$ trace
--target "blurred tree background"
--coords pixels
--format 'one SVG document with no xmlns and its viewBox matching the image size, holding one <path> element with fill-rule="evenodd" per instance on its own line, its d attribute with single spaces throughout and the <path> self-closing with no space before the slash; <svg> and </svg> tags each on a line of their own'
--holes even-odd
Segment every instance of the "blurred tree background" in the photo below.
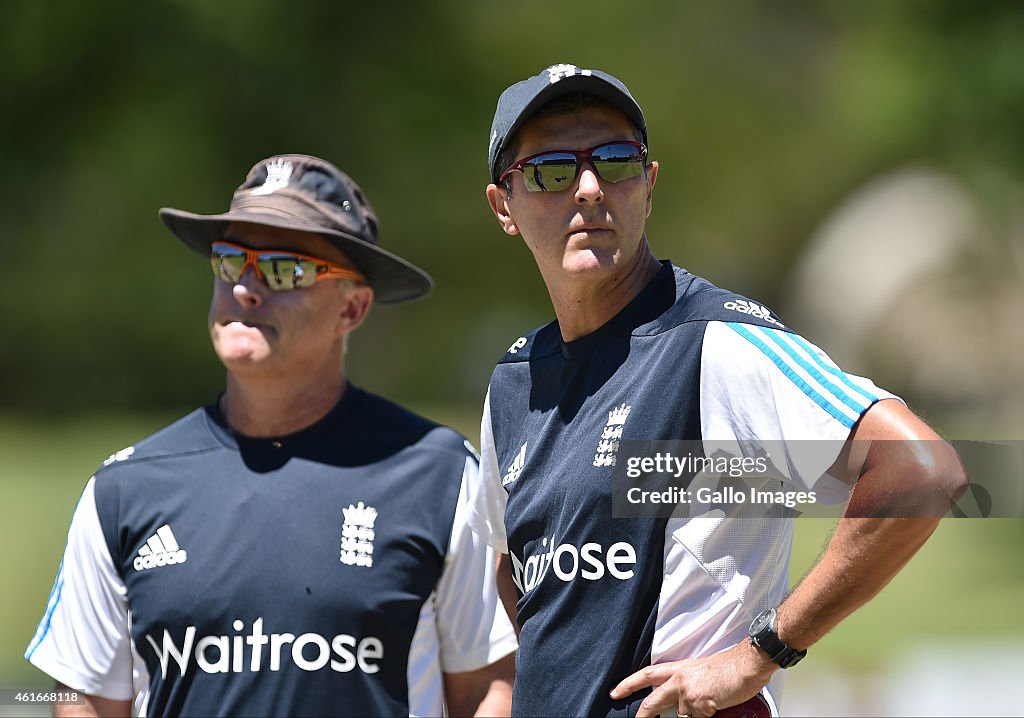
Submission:
<svg viewBox="0 0 1024 718">
<path fill-rule="evenodd" d="M 829 210 L 863 180 L 906 162 L 928 163 L 953 173 L 976 193 L 996 222 L 1019 221 L 1024 170 L 1024 71 L 1019 40 L 1024 34 L 1024 6 L 1016 2 L 836 2 L 631 3 L 466 2 L 379 3 L 170 0 L 81 3 L 20 0 L 0 8 L 0 83 L 3 98 L 2 247 L 8 263 L 0 289 L 8 336 L 0 355 L 0 393 L 5 409 L 51 416 L 95 409 L 186 409 L 212 398 L 223 380 L 203 327 L 211 279 L 203 263 L 168 234 L 155 218 L 160 205 L 219 213 L 252 163 L 276 152 L 304 152 L 330 158 L 363 185 L 382 219 L 382 243 L 432 271 L 439 288 L 429 300 L 398 308 L 378 308 L 356 343 L 351 372 L 363 385 L 413 400 L 479 402 L 493 363 L 519 334 L 549 319 L 549 302 L 526 250 L 499 232 L 484 201 L 486 139 L 496 97 L 503 87 L 557 61 L 604 68 L 624 79 L 646 110 L 653 154 L 663 165 L 648 234 L 657 253 L 774 307 L 782 300 L 788 268 Z"/>
<path fill-rule="evenodd" d="M 0 246 L 5 263 L 0 292 L 5 328 L 0 351 L 0 416 L 5 435 L 0 481 L 5 488 L 44 479 L 9 452 L 34 444 L 15 427 L 43 426 L 62 438 L 98 413 L 171 418 L 215 397 L 224 373 L 211 352 L 204 323 L 212 279 L 205 263 L 161 227 L 155 212 L 163 205 L 212 214 L 223 210 L 251 165 L 272 153 L 301 152 L 329 158 L 362 184 L 381 219 L 382 245 L 431 271 L 439 286 L 429 300 L 376 309 L 353 341 L 349 373 L 362 386 L 418 407 L 437 407 L 471 436 L 492 365 L 516 337 L 551 318 L 549 300 L 527 250 L 500 232 L 485 202 L 487 134 L 497 95 L 508 85 L 559 61 L 608 70 L 625 81 L 646 111 L 653 157 L 662 164 L 648 234 L 656 254 L 775 308 L 798 307 L 798 265 L 833 212 L 871 180 L 905 167 L 927 168 L 953 183 L 977 216 L 943 274 L 918 279 L 933 288 L 970 275 L 969 296 L 989 300 L 979 312 L 934 328 L 943 349 L 912 355 L 924 366 L 941 353 L 957 377 L 981 371 L 957 354 L 957 332 L 986 325 L 998 315 L 1019 330 L 1024 238 L 1024 4 L 1010 0 L 968 4 L 960 0 L 736 2 L 436 0 L 430 3 L 239 0 L 100 1 L 8 0 L 0 6 L 0 125 L 5 167 L 0 174 Z M 1000 381 L 939 402 L 915 376 L 918 368 L 881 350 L 839 352 L 840 363 L 907 397 L 941 427 L 978 438 L 1021 436 L 1021 341 L 996 334 L 958 340 L 999 361 L 985 371 Z M 55 545 L 73 506 L 61 501 L 42 510 Z M 77 488 L 116 442 L 73 471 Z M 144 419 L 115 441 L 129 442 L 157 427 Z M 890 314 L 885 336 L 910 336 L 908 324 Z M 33 615 L 41 612 L 47 589 L 32 588 Z M 827 338 L 791 319 L 790 324 L 829 348 Z M 861 293 L 872 293 L 871 273 L 857 279 Z M 46 555 L 45 570 L 51 577 L 57 558 Z"/>
</svg>

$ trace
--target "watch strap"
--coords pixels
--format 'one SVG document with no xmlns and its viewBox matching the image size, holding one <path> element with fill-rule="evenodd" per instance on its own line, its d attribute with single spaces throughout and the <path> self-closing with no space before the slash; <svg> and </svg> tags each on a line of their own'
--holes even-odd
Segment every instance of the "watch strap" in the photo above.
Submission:
<svg viewBox="0 0 1024 718">
<path fill-rule="evenodd" d="M 807 650 L 796 651 L 779 637 L 774 629 L 775 617 L 773 613 L 770 623 L 755 635 L 750 636 L 751 643 L 765 651 L 773 662 L 785 669 L 794 665 L 806 656 Z"/>
</svg>

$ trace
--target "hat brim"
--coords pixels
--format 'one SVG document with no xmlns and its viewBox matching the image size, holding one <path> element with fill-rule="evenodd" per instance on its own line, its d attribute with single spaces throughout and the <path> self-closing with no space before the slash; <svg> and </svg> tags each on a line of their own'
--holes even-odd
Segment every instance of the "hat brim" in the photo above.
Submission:
<svg viewBox="0 0 1024 718">
<path fill-rule="evenodd" d="M 421 298 L 433 290 L 433 280 L 426 272 L 400 257 L 378 247 L 339 231 L 327 228 L 314 227 L 310 224 L 272 215 L 247 212 L 231 212 L 214 215 L 202 215 L 171 208 L 160 208 L 159 216 L 165 226 L 186 245 L 198 253 L 209 257 L 211 243 L 223 240 L 227 224 L 233 222 L 254 224 L 306 232 L 325 236 L 347 255 L 373 287 L 376 301 L 382 303 L 394 303 Z"/>
</svg>

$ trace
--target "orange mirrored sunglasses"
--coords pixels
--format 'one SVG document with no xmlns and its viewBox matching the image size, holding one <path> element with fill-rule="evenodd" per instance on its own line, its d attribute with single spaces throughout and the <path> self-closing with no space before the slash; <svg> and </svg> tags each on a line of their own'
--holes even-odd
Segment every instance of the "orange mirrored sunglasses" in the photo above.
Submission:
<svg viewBox="0 0 1024 718">
<path fill-rule="evenodd" d="M 359 272 L 326 260 L 286 250 L 257 250 L 226 242 L 214 242 L 211 246 L 211 264 L 216 277 L 233 284 L 241 280 L 247 266 L 252 266 L 258 277 L 273 291 L 287 291 L 311 287 L 321 279 L 349 279 L 362 283 L 366 280 Z"/>
</svg>

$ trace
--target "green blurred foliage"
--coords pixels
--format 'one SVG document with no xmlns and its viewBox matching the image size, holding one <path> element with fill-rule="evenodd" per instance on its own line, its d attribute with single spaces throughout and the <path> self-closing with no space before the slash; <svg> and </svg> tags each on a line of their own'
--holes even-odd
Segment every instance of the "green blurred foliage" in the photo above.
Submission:
<svg viewBox="0 0 1024 718">
<path fill-rule="evenodd" d="M 607 69 L 625 80 L 646 110 L 654 155 L 663 165 L 648 234 L 657 253 L 770 305 L 778 299 L 786 271 L 817 224 L 858 183 L 894 165 L 918 161 L 953 172 L 999 217 L 1018 210 L 1024 147 L 1018 121 L 1024 111 L 1024 5 L 1014 2 L 963 3 L 959 0 L 843 2 L 574 2 L 440 0 L 432 3 L 156 0 L 152 2 L 11 0 L 0 6 L 0 82 L 5 169 L 0 175 L 0 243 L 6 260 L 0 294 L 6 324 L 0 358 L 0 402 L 7 409 L 49 415 L 93 409 L 182 410 L 212 398 L 223 380 L 203 327 L 211 280 L 205 265 L 160 227 L 155 210 L 164 205 L 210 213 L 222 211 L 251 164 L 273 153 L 305 152 L 331 159 L 363 185 L 382 220 L 382 244 L 433 272 L 439 287 L 428 301 L 376 310 L 353 344 L 349 370 L 358 383 L 403 400 L 480 402 L 492 364 L 518 335 L 549 319 L 551 308 L 530 256 L 519 242 L 500 233 L 484 201 L 485 144 L 494 103 L 503 87 L 558 61 Z"/>
</svg>

